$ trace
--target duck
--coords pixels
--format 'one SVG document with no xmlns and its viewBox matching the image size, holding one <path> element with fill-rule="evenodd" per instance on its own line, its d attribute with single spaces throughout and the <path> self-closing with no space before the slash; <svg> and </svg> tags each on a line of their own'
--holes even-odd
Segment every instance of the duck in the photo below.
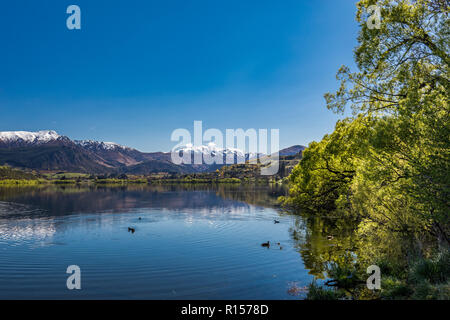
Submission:
<svg viewBox="0 0 450 320">
<path fill-rule="evenodd" d="M 274 220 L 275 225 L 276 224 L 281 222 L 278 220 Z"/>
<path fill-rule="evenodd" d="M 266 242 L 261 244 L 262 247 L 270 247 L 270 242 L 268 241 Z"/>
<path fill-rule="evenodd" d="M 128 228 L 128 232 L 134 233 L 135 232 L 135 228 L 129 227 Z"/>
<path fill-rule="evenodd" d="M 142 220 L 141 216 L 140 218 L 139 216 L 138 220 Z"/>
</svg>

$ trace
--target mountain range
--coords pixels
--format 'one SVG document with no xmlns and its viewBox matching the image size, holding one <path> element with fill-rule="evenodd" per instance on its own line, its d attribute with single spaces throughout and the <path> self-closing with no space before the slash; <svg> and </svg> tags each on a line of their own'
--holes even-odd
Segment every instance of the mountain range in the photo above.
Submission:
<svg viewBox="0 0 450 320">
<path fill-rule="evenodd" d="M 147 153 L 111 142 L 103 142 L 88 140 L 73 140 L 52 130 L 45 130 L 36 132 L 14 131 L 0 132 L 0 164 L 25 169 L 31 169 L 41 171 L 61 171 L 87 173 L 112 173 L 147 174 L 160 172 L 175 173 L 190 173 L 214 171 L 222 166 L 217 164 L 172 164 L 170 152 L 155 152 Z M 225 160 L 227 156 L 233 158 L 235 163 L 240 159 L 248 160 L 258 157 L 258 154 L 245 154 L 237 149 L 221 149 L 212 144 L 205 146 L 196 146 L 188 145 L 178 150 L 179 154 L 191 153 L 192 160 L 195 154 L 210 155 L 221 157 Z M 280 150 L 280 155 L 293 155 L 302 151 L 305 147 L 299 145 Z"/>
</svg>

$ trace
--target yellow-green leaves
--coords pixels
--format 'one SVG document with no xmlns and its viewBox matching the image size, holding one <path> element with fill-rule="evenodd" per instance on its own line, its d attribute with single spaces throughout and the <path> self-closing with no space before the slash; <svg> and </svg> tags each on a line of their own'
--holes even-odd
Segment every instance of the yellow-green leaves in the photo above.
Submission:
<svg viewBox="0 0 450 320">
<path fill-rule="evenodd" d="M 342 113 L 350 106 L 354 116 L 337 122 L 334 132 L 326 136 L 319 142 L 312 142 L 306 150 L 302 160 L 291 174 L 292 189 L 285 203 L 308 211 L 359 217 L 361 230 L 391 234 L 395 233 L 422 241 L 433 239 L 440 243 L 450 244 L 450 110 L 449 106 L 450 88 L 449 77 L 450 25 L 448 4 L 435 0 L 408 0 L 390 1 L 360 0 L 357 5 L 357 21 L 361 25 L 354 59 L 359 69 L 356 73 L 344 66 L 339 69 L 337 76 L 340 86 L 337 92 L 325 94 L 327 107 L 337 113 Z M 372 5 L 379 5 L 382 19 L 380 29 L 371 29 L 366 25 L 367 8 Z"/>
</svg>

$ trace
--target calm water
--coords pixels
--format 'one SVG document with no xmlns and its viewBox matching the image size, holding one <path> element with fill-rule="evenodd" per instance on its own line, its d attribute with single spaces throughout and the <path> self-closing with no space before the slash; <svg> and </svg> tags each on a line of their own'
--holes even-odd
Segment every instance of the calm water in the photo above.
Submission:
<svg viewBox="0 0 450 320">
<path fill-rule="evenodd" d="M 191 186 L 138 186 L 126 188 L 79 188 L 75 187 L 19 188 L 0 189 L 0 298 L 75 299 L 79 298 L 162 299 L 296 299 L 302 298 L 302 292 L 293 295 L 293 288 L 307 285 L 312 279 L 298 249 L 302 242 L 300 217 L 283 213 L 272 204 L 281 191 L 264 187 L 223 186 L 219 187 Z M 78 265 L 81 269 L 81 290 L 67 290 L 66 285 L 66 269 L 68 265 Z M 269 249 L 260 245 L 267 240 L 274 244 Z M 134 233 L 128 232 L 128 227 L 136 228 Z M 281 222 L 275 225 L 274 218 Z"/>
</svg>

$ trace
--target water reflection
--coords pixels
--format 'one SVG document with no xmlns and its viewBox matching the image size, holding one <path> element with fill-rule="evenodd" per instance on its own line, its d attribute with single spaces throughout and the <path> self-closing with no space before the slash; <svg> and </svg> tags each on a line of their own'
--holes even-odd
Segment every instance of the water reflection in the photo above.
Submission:
<svg viewBox="0 0 450 320">
<path fill-rule="evenodd" d="M 342 219 L 335 219 L 328 217 L 309 216 L 303 213 L 302 219 L 297 219 L 290 229 L 290 233 L 295 247 L 300 254 L 304 263 L 310 274 L 315 276 L 318 280 L 327 278 L 330 268 L 330 264 L 344 265 L 354 260 L 354 254 L 356 251 L 357 240 L 354 233 L 354 227 L 350 221 L 346 221 Z"/>
<path fill-rule="evenodd" d="M 242 298 L 300 298 L 306 295 L 304 288 L 313 278 L 327 279 L 330 263 L 350 266 L 354 259 L 357 246 L 352 224 L 341 219 L 287 213 L 277 206 L 277 197 L 284 194 L 286 190 L 278 186 L 220 185 L 140 185 L 124 187 L 48 186 L 40 188 L 33 187 L 19 188 L 0 188 L 0 248 L 4 253 L 0 258 L 0 286 L 5 281 L 14 256 L 18 265 L 28 270 L 28 260 L 33 258 L 32 264 L 53 270 L 54 266 L 47 263 L 53 256 L 56 247 L 67 247 L 63 255 L 70 260 L 74 255 L 87 264 L 92 263 L 97 264 L 95 270 L 107 262 L 117 264 L 114 275 L 120 278 L 126 272 L 131 272 L 129 262 L 153 268 L 147 272 L 142 271 L 141 278 L 145 276 L 156 281 L 159 293 L 137 295 L 138 298 L 237 298 L 240 293 Z M 172 281 L 154 280 L 155 275 L 170 275 L 178 279 L 186 274 L 169 265 L 174 257 L 180 257 L 179 267 L 189 266 L 189 272 L 199 273 L 199 270 L 221 277 L 234 275 L 223 283 L 209 278 L 194 285 L 184 282 L 184 295 L 166 294 L 165 286 L 175 286 Z M 102 298 L 118 297 L 127 298 L 136 291 L 131 288 L 122 288 L 127 294 L 108 295 L 99 287 L 84 298 L 96 296 Z M 267 283 L 268 279 L 277 282 L 275 286 L 278 290 L 276 294 L 253 292 L 259 286 L 265 290 L 272 290 L 274 284 Z M 267 253 L 260 244 L 269 240 L 281 245 L 272 247 Z M 65 293 L 54 291 L 43 297 L 66 297 Z M 223 290 L 211 295 L 211 282 Z M 215 262 L 198 264 L 206 257 L 215 257 Z M 255 270 L 261 270 L 260 279 L 249 276 Z M 129 225 L 136 229 L 136 233 L 132 235 L 126 231 Z M 238 285 L 232 281 L 243 282 L 240 292 L 236 294 Z M 37 248 L 47 248 L 48 252 L 38 254 Z M 10 287 L 20 289 L 20 284 L 10 283 Z M 272 223 L 274 219 L 281 220 L 281 225 Z M 121 281 L 109 279 L 122 287 Z M 182 251 L 191 252 L 193 256 L 186 256 Z M 152 264 L 155 259 L 160 262 L 157 267 Z M 145 253 L 145 258 L 133 250 Z M 149 244 L 159 244 L 156 249 Z M 217 261 L 222 261 L 223 265 L 217 266 Z M 205 290 L 198 290 L 199 283 Z M 19 291 L 16 296 L 22 297 Z"/>
<path fill-rule="evenodd" d="M 198 213 L 204 213 L 226 208 L 234 212 L 244 208 L 248 208 L 249 204 L 267 207 L 276 206 L 276 198 L 285 193 L 285 188 L 278 186 L 269 187 L 265 186 L 225 185 L 212 186 L 208 185 L 193 185 L 183 184 L 181 185 L 144 185 L 120 187 L 50 186 L 39 188 L 34 187 L 16 188 L 0 188 L 0 218 L 17 218 L 31 216 L 35 217 L 43 214 L 47 216 L 57 216 L 75 213 L 109 212 L 122 212 L 137 208 L 154 208 L 172 210 L 194 211 Z M 9 208 L 2 210 L 2 206 L 7 206 L 9 202 L 14 202 L 17 209 Z M 26 204 L 28 209 L 20 208 L 18 204 Z M 44 209 L 46 213 L 37 211 Z"/>
<path fill-rule="evenodd" d="M 0 189 L 0 289 L 0 298 L 130 298 L 173 299 L 191 298 L 196 299 L 282 299 L 299 298 L 293 292 L 303 295 L 301 288 L 308 284 L 312 279 L 303 265 L 296 243 L 289 232 L 299 224 L 300 217 L 282 213 L 276 205 L 276 198 L 284 191 L 279 187 L 231 185 L 184 185 L 178 186 L 158 185 L 105 188 L 91 187 L 78 187 L 12 188 Z M 82 267 L 85 283 L 83 291 L 75 296 L 60 284 L 65 282 L 65 267 L 76 262 Z M 261 242 L 270 241 L 275 244 L 270 249 L 261 247 Z M 136 229 L 135 233 L 126 232 L 130 226 Z M 275 225 L 273 219 L 281 220 Z"/>
</svg>

